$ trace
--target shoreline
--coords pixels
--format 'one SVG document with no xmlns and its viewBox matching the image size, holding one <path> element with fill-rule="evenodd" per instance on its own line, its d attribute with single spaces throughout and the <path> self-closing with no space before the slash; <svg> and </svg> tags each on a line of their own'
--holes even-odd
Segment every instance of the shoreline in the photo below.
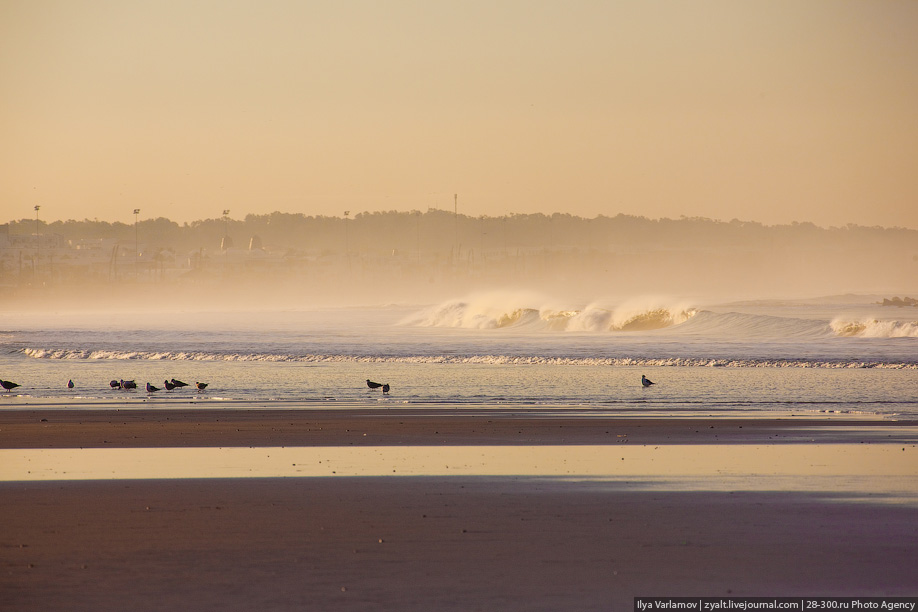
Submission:
<svg viewBox="0 0 918 612">
<path fill-rule="evenodd" d="M 245 408 L 220 409 L 68 409 L 0 409 L 0 449 L 75 448 L 129 448 L 243 446 L 325 446 L 548 445 L 661 444 L 914 443 L 918 438 L 918 420 L 893 421 L 856 415 L 796 416 L 762 416 L 734 417 L 703 415 L 667 416 L 622 416 L 600 411 L 553 411 L 549 408 L 422 408 L 315 408 L 307 405 L 297 409 Z"/>
</svg>

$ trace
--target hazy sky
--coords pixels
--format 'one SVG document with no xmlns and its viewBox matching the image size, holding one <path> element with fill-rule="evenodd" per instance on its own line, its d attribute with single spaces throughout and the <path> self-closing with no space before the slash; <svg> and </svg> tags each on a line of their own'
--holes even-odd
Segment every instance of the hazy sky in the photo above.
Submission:
<svg viewBox="0 0 918 612">
<path fill-rule="evenodd" d="M 918 2 L 903 0 L 482 1 L 238 0 L 0 0 L 0 222 L 33 217 L 36 204 L 43 220 L 95 218 L 131 222 L 137 206 L 143 219 L 164 216 L 180 222 L 218 216 L 227 207 L 233 217 L 278 211 L 341 216 L 346 211 L 453 209 L 453 193 L 459 193 L 459 211 L 470 215 L 561 211 L 579 215 L 699 216 L 781 223 L 797 220 L 826 225 L 857 224 L 918 227 Z"/>
</svg>

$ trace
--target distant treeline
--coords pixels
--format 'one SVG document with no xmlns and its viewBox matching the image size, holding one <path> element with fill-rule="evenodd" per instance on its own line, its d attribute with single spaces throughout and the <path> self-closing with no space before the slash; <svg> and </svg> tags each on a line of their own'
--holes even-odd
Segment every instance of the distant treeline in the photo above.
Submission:
<svg viewBox="0 0 918 612">
<path fill-rule="evenodd" d="M 225 236 L 229 236 L 236 248 L 247 248 L 254 236 L 264 248 L 311 252 L 350 252 L 383 253 L 401 249 L 434 252 L 511 250 L 515 249 L 584 250 L 666 250 L 819 248 L 842 249 L 898 246 L 918 252 L 918 230 L 849 225 L 825 228 L 807 222 L 768 226 L 757 222 L 733 220 L 728 222 L 703 218 L 655 219 L 626 215 L 584 218 L 568 214 L 514 214 L 501 217 L 456 215 L 450 211 L 431 209 L 425 212 L 362 212 L 350 218 L 275 212 L 263 215 L 248 214 L 244 219 L 214 218 L 180 224 L 165 218 L 140 220 L 137 224 L 84 219 L 50 222 L 23 219 L 8 223 L 9 235 L 56 234 L 68 241 L 115 239 L 180 250 L 219 248 Z"/>
</svg>

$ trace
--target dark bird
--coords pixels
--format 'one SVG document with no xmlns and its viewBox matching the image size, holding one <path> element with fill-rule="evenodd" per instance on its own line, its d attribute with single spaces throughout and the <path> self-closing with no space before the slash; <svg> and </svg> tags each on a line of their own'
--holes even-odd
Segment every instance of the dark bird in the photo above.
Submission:
<svg viewBox="0 0 918 612">
<path fill-rule="evenodd" d="M 12 389 L 20 386 L 19 384 L 4 380 L 0 380 L 0 384 L 7 392 L 11 392 Z"/>
<path fill-rule="evenodd" d="M 170 391 L 172 390 L 177 386 L 168 380 L 164 380 L 164 386 L 167 391 Z"/>
<path fill-rule="evenodd" d="M 121 387 L 121 382 L 118 380 L 111 380 L 110 383 L 110 387 L 113 389 L 117 389 Z"/>
<path fill-rule="evenodd" d="M 147 382 L 145 387 L 147 392 L 150 393 L 155 392 L 160 390 L 160 389 L 152 385 L 148 382 Z"/>
<path fill-rule="evenodd" d="M 369 379 L 366 380 L 367 386 L 371 389 L 376 389 L 384 386 L 380 383 L 373 382 Z"/>
<path fill-rule="evenodd" d="M 177 388 L 181 387 L 190 386 L 186 383 L 175 379 L 176 378 L 171 378 L 171 383 Z"/>
<path fill-rule="evenodd" d="M 199 391 L 203 391 L 208 385 L 208 383 L 199 382 L 195 382 L 196 387 Z"/>
<path fill-rule="evenodd" d="M 68 389 L 72 389 L 74 388 L 74 384 L 72 380 L 73 379 L 70 379 L 67 384 Z"/>
<path fill-rule="evenodd" d="M 650 380 L 645 377 L 647 376 L 642 375 L 642 383 L 643 387 L 648 387 L 651 385 L 656 384 Z"/>
<path fill-rule="evenodd" d="M 390 385 L 387 383 L 382 386 L 382 393 L 384 394 L 388 394 L 390 390 Z"/>
<path fill-rule="evenodd" d="M 120 385 L 122 389 L 136 389 L 137 387 L 136 382 L 133 380 L 123 380 L 123 378 L 120 382 Z"/>
</svg>

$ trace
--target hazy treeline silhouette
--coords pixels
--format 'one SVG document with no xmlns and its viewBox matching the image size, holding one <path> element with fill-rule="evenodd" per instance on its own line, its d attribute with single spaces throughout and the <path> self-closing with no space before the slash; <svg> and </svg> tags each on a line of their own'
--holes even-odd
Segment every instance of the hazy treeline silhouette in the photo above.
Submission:
<svg viewBox="0 0 918 612">
<path fill-rule="evenodd" d="M 456 247 L 474 250 L 528 248 L 587 248 L 606 249 L 624 247 L 650 248 L 787 246 L 848 247 L 861 248 L 893 242 L 909 246 L 918 252 L 918 230 L 849 225 L 826 228 L 807 223 L 768 226 L 757 222 L 735 220 L 728 222 L 696 217 L 652 219 L 624 214 L 586 218 L 562 213 L 472 217 L 443 210 L 432 209 L 425 212 L 361 212 L 350 218 L 275 212 L 263 215 L 248 214 L 243 220 L 216 218 L 180 224 L 163 217 L 139 220 L 137 224 L 94 220 L 73 220 L 48 222 L 32 218 L 9 222 L 10 235 L 39 233 L 57 234 L 69 241 L 90 240 L 107 238 L 133 242 L 137 234 L 144 243 L 175 249 L 219 248 L 225 235 L 232 237 L 236 247 L 247 246 L 251 237 L 258 236 L 266 247 L 315 251 L 343 252 L 346 240 L 351 251 L 386 252 L 394 249 L 434 251 L 448 251 Z"/>
<path fill-rule="evenodd" d="M 50 222 L 26 218 L 0 227 L 1 277 L 5 297 L 57 294 L 69 299 L 116 300 L 131 291 L 159 301 L 192 299 L 266 303 L 439 300 L 478 290 L 515 288 L 536 290 L 570 299 L 654 294 L 714 298 L 814 296 L 848 292 L 905 293 L 918 289 L 918 230 L 849 225 L 825 228 L 806 223 L 768 226 L 761 223 L 700 218 L 656 219 L 624 215 L 584 218 L 563 213 L 473 217 L 432 208 L 425 212 L 364 212 L 348 217 L 313 216 L 297 213 L 248 214 L 244 219 L 215 218 L 180 224 L 161 217 L 128 224 L 91 220 Z M 190 292 L 162 291 L 163 287 L 192 288 Z"/>
</svg>

